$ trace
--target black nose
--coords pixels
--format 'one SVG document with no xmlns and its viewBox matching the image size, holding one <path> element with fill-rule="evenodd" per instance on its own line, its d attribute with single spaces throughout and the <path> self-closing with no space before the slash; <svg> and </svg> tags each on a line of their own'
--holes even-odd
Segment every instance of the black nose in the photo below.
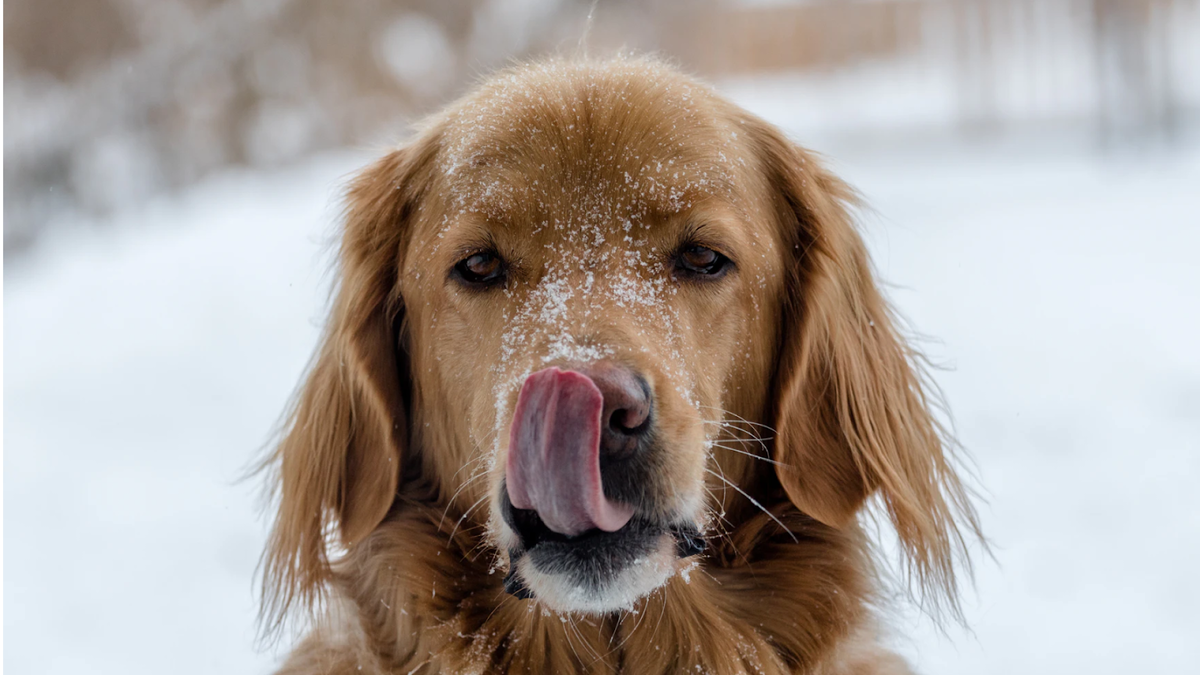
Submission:
<svg viewBox="0 0 1200 675">
<path fill-rule="evenodd" d="M 653 404 L 651 390 L 646 380 L 628 367 L 603 360 L 580 370 L 595 383 L 603 396 L 602 429 L 600 444 L 600 455 L 607 459 L 622 459 L 633 455 L 637 450 L 642 439 L 648 435 L 652 426 L 652 412 Z"/>
</svg>

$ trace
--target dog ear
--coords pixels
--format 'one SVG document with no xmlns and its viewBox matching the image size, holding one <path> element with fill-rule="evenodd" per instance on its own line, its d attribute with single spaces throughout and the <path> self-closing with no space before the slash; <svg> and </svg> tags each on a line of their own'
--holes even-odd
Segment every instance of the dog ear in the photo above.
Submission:
<svg viewBox="0 0 1200 675">
<path fill-rule="evenodd" d="M 847 185 L 821 167 L 818 161 L 763 122 L 750 128 L 776 196 L 788 269 L 774 388 L 777 395 L 775 416 L 777 476 L 789 499 L 804 513 L 834 528 L 850 525 L 870 495 L 878 493 L 903 549 L 906 570 L 915 577 L 924 597 L 935 604 L 943 597 L 957 615 L 956 559 L 969 566 L 963 529 L 982 538 L 968 492 L 956 472 L 955 443 L 932 412 L 940 406 L 939 393 L 925 372 L 922 359 L 897 331 L 895 315 L 877 286 L 865 246 L 850 216 L 857 197 Z"/>
<path fill-rule="evenodd" d="M 402 335 L 403 307 L 397 283 L 402 255 L 407 244 L 409 219 L 422 190 L 422 175 L 433 151 L 429 141 L 393 152 L 359 174 L 349 186 L 339 259 L 339 280 L 329 322 L 308 374 L 293 401 L 276 448 L 266 464 L 274 471 L 278 511 L 263 562 L 263 618 L 270 630 L 279 626 L 295 602 L 310 608 L 317 603 L 331 574 L 329 550 L 335 539 L 346 549 L 363 540 L 384 518 L 395 500 L 408 433 L 405 398 L 409 387 L 407 360 L 403 355 Z"/>
</svg>

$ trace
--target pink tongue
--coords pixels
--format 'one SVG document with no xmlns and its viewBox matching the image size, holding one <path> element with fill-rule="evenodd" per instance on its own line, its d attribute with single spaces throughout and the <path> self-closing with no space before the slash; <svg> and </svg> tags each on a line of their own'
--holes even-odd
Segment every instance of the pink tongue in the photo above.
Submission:
<svg viewBox="0 0 1200 675">
<path fill-rule="evenodd" d="M 570 537 L 595 528 L 607 531 L 617 531 L 631 519 L 634 510 L 630 506 L 609 501 L 603 494 L 599 464 L 599 450 L 603 396 L 591 379 L 580 373 L 552 367 L 530 375 L 521 389 L 512 424 L 506 475 L 507 490 L 514 508 L 535 510 L 548 528 Z"/>
</svg>

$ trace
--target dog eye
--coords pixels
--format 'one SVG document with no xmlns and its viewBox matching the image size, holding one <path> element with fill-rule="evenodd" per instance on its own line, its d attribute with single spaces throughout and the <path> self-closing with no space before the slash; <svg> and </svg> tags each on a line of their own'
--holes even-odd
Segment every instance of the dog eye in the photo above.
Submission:
<svg viewBox="0 0 1200 675">
<path fill-rule="evenodd" d="M 505 267 L 502 260 L 497 254 L 490 252 L 480 252 L 472 255 L 460 261 L 454 268 L 456 275 L 467 284 L 479 286 L 492 286 L 503 282 L 505 275 Z"/>
<path fill-rule="evenodd" d="M 723 275 L 730 265 L 731 261 L 725 256 L 709 248 L 696 245 L 684 249 L 678 254 L 676 266 L 678 272 L 689 276 L 713 278 Z"/>
</svg>

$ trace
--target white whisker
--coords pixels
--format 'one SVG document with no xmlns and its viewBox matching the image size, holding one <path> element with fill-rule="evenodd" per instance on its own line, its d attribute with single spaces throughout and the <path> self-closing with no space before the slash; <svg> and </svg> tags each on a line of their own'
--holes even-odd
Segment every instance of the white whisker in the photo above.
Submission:
<svg viewBox="0 0 1200 675">
<path fill-rule="evenodd" d="M 447 502 L 447 504 L 439 521 L 438 527 L 440 529 L 443 524 L 449 509 L 453 504 L 455 500 L 461 492 L 474 482 L 477 480 L 486 476 L 487 472 L 483 471 L 484 472 L 477 472 L 461 485 Z"/>
<path fill-rule="evenodd" d="M 747 456 L 777 466 L 785 467 L 785 465 L 773 459 L 742 450 L 737 448 L 729 447 L 715 441 L 711 446 L 721 448 L 728 451 Z"/>
<path fill-rule="evenodd" d="M 732 416 L 739 422 L 766 429 L 773 433 L 777 433 L 777 430 L 768 425 L 748 420 L 730 411 L 710 406 L 700 406 L 701 408 L 705 408 L 719 412 L 725 415 Z"/>
<path fill-rule="evenodd" d="M 727 485 L 748 499 L 752 504 L 777 523 L 798 544 L 798 540 L 793 532 L 788 528 L 773 514 L 764 507 L 756 500 L 735 484 L 727 480 L 724 476 L 717 473 L 706 467 L 705 470 L 712 475 L 720 479 Z"/>
<path fill-rule="evenodd" d="M 730 438 L 722 439 L 728 442 L 749 443 L 763 444 L 767 441 L 774 440 L 774 437 L 756 438 L 758 437 L 751 437 L 749 438 Z"/>
<path fill-rule="evenodd" d="M 489 497 L 486 494 L 478 500 L 458 519 L 448 538 L 452 542 L 455 535 L 464 520 L 482 503 Z"/>
</svg>

